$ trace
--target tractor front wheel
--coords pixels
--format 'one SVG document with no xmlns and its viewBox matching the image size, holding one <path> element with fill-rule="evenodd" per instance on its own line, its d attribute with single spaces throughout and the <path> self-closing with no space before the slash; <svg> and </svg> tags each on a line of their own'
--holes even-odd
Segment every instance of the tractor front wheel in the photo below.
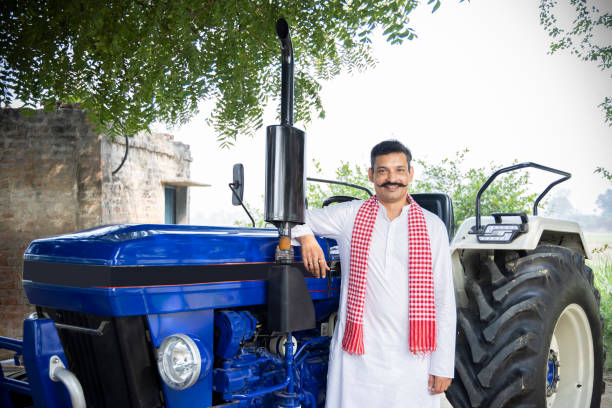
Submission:
<svg viewBox="0 0 612 408">
<path fill-rule="evenodd" d="M 599 294 L 593 285 L 593 273 L 584 263 L 583 256 L 567 248 L 547 245 L 528 252 L 498 251 L 494 257 L 481 256 L 466 263 L 466 287 L 471 303 L 458 311 L 458 330 L 455 380 L 446 395 L 455 408 L 472 407 L 599 408 L 603 388 L 602 377 L 605 356 L 602 341 L 602 321 L 599 310 Z"/>
</svg>

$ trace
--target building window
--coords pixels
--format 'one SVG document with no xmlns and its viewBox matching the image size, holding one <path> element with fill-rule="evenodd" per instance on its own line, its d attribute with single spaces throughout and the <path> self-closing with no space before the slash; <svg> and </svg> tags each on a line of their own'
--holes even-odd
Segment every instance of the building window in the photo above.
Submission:
<svg viewBox="0 0 612 408">
<path fill-rule="evenodd" d="M 165 192 L 165 224 L 176 224 L 176 213 L 177 215 L 176 206 L 176 188 L 173 186 L 165 186 L 164 190 Z"/>
</svg>

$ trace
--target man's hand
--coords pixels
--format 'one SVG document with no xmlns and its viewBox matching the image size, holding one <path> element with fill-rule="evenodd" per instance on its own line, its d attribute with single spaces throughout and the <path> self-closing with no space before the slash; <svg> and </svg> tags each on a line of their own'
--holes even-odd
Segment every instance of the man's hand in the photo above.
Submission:
<svg viewBox="0 0 612 408">
<path fill-rule="evenodd" d="M 324 254 L 322 249 L 313 235 L 304 235 L 296 238 L 300 243 L 305 269 L 317 278 L 326 276 L 326 272 L 330 269 L 326 263 Z"/>
<path fill-rule="evenodd" d="M 429 392 L 433 395 L 442 393 L 446 391 L 449 387 L 453 379 L 431 375 L 429 375 L 428 383 L 428 388 Z"/>
</svg>

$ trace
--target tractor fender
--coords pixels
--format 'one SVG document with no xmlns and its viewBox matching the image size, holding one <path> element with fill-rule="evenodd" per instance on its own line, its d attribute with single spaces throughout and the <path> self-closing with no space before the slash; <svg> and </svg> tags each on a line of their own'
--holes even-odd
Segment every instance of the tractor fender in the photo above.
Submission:
<svg viewBox="0 0 612 408">
<path fill-rule="evenodd" d="M 469 218 L 462 223 L 451 243 L 451 253 L 465 249 L 479 249 L 532 250 L 541 244 L 551 244 L 568 248 L 580 253 L 588 259 L 590 251 L 588 249 L 586 241 L 578 223 L 570 221 L 556 219 L 537 216 L 528 216 L 528 231 L 519 235 L 510 243 L 479 243 L 475 234 L 469 232 L 475 224 L 475 217 Z M 495 224 L 492 216 L 482 217 L 482 225 Z M 504 223 L 520 223 L 518 217 L 507 217 Z"/>
<path fill-rule="evenodd" d="M 464 304 L 467 299 L 465 288 L 465 275 L 464 266 L 461 261 L 461 253 L 466 250 L 484 252 L 498 250 L 523 250 L 528 251 L 533 250 L 539 245 L 545 244 L 568 248 L 590 259 L 590 253 L 582 231 L 578 223 L 572 221 L 562 220 L 538 216 L 528 216 L 528 231 L 519 235 L 510 243 L 482 243 L 478 241 L 477 235 L 469 232 L 476 223 L 475 217 L 468 218 L 461 225 L 457 231 L 450 245 L 453 269 L 454 283 L 458 305 Z M 495 223 L 493 216 L 485 216 L 480 219 L 483 226 Z M 503 218 L 503 223 L 520 223 L 520 217 L 507 217 Z"/>
</svg>

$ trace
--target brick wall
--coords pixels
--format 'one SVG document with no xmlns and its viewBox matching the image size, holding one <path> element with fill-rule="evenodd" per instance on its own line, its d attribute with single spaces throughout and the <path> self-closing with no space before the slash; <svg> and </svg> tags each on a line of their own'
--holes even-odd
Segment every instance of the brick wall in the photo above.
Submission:
<svg viewBox="0 0 612 408">
<path fill-rule="evenodd" d="M 21 285 L 22 267 L 22 256 L 30 241 L 36 238 L 88 228 L 97 225 L 101 218 L 100 136 L 94 133 L 92 125 L 85 119 L 85 114 L 79 110 L 65 109 L 54 113 L 36 112 L 31 116 L 22 116 L 14 109 L 3 109 L 0 114 L 0 313 L 0 334 L 12 337 L 21 337 L 22 319 L 33 310 L 28 303 Z"/>
<path fill-rule="evenodd" d="M 112 171 L 119 165 L 124 153 L 124 140 L 111 141 L 106 137 L 97 133 L 82 110 L 68 108 L 50 112 L 37 111 L 31 116 L 20 115 L 15 109 L 1 109 L 0 114 L 0 335 L 21 338 L 22 321 L 33 309 L 28 303 L 22 288 L 22 256 L 29 243 L 34 239 L 72 232 L 110 223 L 164 223 L 163 181 L 188 179 L 191 157 L 188 146 L 173 141 L 172 135 L 162 134 L 140 135 L 130 139 L 130 152 L 122 169 L 113 176 Z M 0 350 L 0 359 L 7 356 Z"/>
<path fill-rule="evenodd" d="M 125 152 L 125 139 L 121 138 L 111 142 L 106 138 L 102 142 L 103 202 L 105 203 L 102 219 L 104 224 L 125 223 L 164 223 L 164 183 L 173 181 L 190 179 L 190 164 L 192 160 L 189 147 L 182 143 L 174 142 L 172 135 L 160 133 L 140 134 L 129 138 L 129 150 L 127 159 L 119 171 L 115 175 L 111 174 L 120 164 Z M 187 223 L 189 219 L 184 219 L 182 223 Z"/>
</svg>

